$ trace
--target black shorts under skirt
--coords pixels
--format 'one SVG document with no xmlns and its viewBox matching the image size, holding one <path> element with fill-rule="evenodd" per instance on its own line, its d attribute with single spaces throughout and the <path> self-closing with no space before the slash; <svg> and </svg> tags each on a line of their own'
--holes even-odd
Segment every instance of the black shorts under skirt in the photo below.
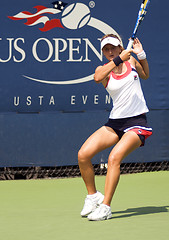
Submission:
<svg viewBox="0 0 169 240">
<path fill-rule="evenodd" d="M 140 146 L 144 146 L 145 142 L 145 139 L 152 135 L 152 128 L 149 127 L 147 123 L 147 119 L 145 114 L 141 114 L 141 115 L 133 117 L 117 119 L 109 119 L 105 126 L 112 128 L 116 133 L 118 136 L 120 140 L 123 135 L 123 134 L 129 131 L 134 131 L 140 138 L 142 142 L 142 145 Z"/>
</svg>

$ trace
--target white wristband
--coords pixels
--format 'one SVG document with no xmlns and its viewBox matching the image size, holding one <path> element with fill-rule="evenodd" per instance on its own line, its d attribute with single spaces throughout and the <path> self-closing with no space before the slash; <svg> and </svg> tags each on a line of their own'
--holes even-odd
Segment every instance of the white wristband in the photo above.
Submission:
<svg viewBox="0 0 169 240">
<path fill-rule="evenodd" d="M 137 58 L 140 60 L 142 60 L 146 59 L 146 54 L 144 50 L 143 51 L 137 54 Z"/>
</svg>

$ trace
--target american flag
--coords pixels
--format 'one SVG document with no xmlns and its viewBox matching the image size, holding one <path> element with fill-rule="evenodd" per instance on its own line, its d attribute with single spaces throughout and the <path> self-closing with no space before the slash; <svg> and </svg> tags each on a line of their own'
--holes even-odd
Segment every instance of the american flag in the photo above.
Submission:
<svg viewBox="0 0 169 240">
<path fill-rule="evenodd" d="M 21 20 L 25 19 L 27 20 L 24 24 L 28 26 L 34 26 L 38 24 L 43 23 L 44 24 L 43 28 L 39 28 L 40 31 L 45 32 L 46 32 L 54 28 L 64 28 L 59 18 L 49 19 L 49 17 L 45 15 L 49 14 L 53 14 L 55 15 L 62 12 L 67 4 L 61 1 L 54 1 L 56 2 L 52 2 L 53 6 L 53 8 L 48 8 L 44 6 L 40 5 L 33 7 L 36 9 L 36 13 L 31 13 L 28 11 L 23 11 L 13 16 L 9 16 L 7 17 L 13 20 Z"/>
</svg>

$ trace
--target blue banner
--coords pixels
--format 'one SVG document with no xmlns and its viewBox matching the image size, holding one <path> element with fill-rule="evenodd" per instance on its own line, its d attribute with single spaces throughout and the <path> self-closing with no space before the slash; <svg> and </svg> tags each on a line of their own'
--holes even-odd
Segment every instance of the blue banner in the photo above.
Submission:
<svg viewBox="0 0 169 240">
<path fill-rule="evenodd" d="M 106 62 L 102 54 L 100 47 L 100 40 L 103 35 L 107 33 L 116 33 L 122 37 L 124 47 L 126 47 L 134 27 L 140 3 L 133 0 L 126 1 L 122 0 L 117 1 L 68 1 L 64 3 L 60 1 L 54 3 L 46 0 L 14 1 L 10 0 L 2 2 L 0 19 L 1 21 L 0 48 L 0 55 L 1 77 L 0 86 L 1 92 L 0 111 L 25 112 L 56 111 L 74 111 L 104 109 L 110 109 L 111 105 L 111 100 L 101 85 L 97 86 L 93 81 L 93 76 L 95 69 L 98 65 L 102 65 Z M 169 85 L 167 78 L 169 69 L 167 68 L 166 53 L 164 50 L 164 39 L 168 39 L 168 32 L 165 27 L 167 20 L 167 6 L 159 11 L 158 1 L 152 1 L 149 7 L 148 12 L 138 32 L 138 36 L 143 44 L 149 60 L 151 71 L 150 81 L 142 82 L 150 109 L 168 108 L 168 101 L 163 100 L 163 98 L 169 100 L 167 89 Z"/>
</svg>

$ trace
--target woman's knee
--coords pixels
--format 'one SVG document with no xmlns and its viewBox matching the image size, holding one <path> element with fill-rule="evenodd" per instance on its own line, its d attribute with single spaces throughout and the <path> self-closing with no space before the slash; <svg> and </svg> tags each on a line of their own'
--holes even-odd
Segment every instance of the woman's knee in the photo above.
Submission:
<svg viewBox="0 0 169 240">
<path fill-rule="evenodd" d="M 119 155 L 117 154 L 111 154 L 108 159 L 108 167 L 120 167 L 121 161 L 121 159 Z"/>
<path fill-rule="evenodd" d="M 90 156 L 88 152 L 87 153 L 87 149 L 86 151 L 83 147 L 79 150 L 78 155 L 78 162 L 80 163 L 84 163 L 89 161 L 90 160 Z"/>
</svg>

